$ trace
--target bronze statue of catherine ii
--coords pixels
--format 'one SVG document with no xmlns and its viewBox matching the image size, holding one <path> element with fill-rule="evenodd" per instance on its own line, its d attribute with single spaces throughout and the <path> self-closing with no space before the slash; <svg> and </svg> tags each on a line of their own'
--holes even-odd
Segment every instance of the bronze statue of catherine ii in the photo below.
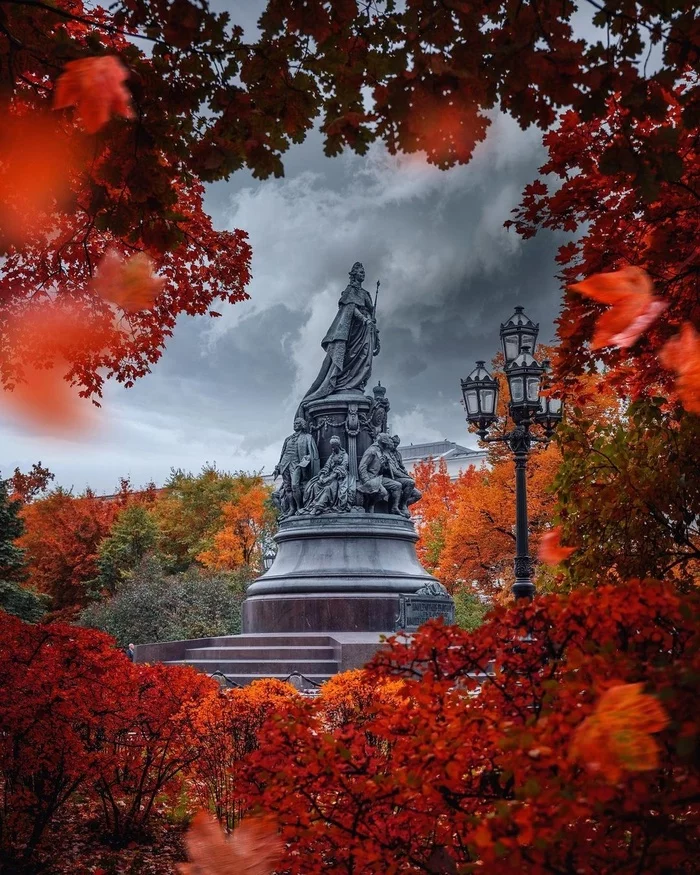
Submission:
<svg viewBox="0 0 700 875">
<path fill-rule="evenodd" d="M 350 272 L 350 281 L 340 297 L 338 312 L 322 342 L 322 346 L 326 354 L 320 372 L 301 402 L 300 410 L 310 401 L 351 389 L 364 390 L 371 375 L 373 356 L 379 353 L 379 337 L 370 293 L 361 286 L 366 276 L 363 265 L 356 261 Z"/>
</svg>

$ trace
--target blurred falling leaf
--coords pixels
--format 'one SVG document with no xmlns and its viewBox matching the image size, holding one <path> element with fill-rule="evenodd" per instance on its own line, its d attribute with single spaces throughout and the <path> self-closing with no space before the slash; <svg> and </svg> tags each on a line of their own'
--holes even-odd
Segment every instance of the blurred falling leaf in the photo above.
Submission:
<svg viewBox="0 0 700 875">
<path fill-rule="evenodd" d="M 560 563 L 565 560 L 576 551 L 576 547 L 568 547 L 561 545 L 560 541 L 561 533 L 561 527 L 556 527 L 542 536 L 539 545 L 538 557 L 543 563 L 555 565 Z"/>
<path fill-rule="evenodd" d="M 700 414 L 700 336 L 691 323 L 687 322 L 682 325 L 680 333 L 669 340 L 660 352 L 659 358 L 664 367 L 675 372 L 677 376 L 675 387 L 682 404 L 691 413 Z"/>
<path fill-rule="evenodd" d="M 642 693 L 643 683 L 613 685 L 601 697 L 593 713 L 581 723 L 575 731 L 569 754 L 569 759 L 584 763 L 589 770 L 599 772 L 610 782 L 617 782 L 624 773 L 655 769 L 658 765 L 659 748 L 651 733 L 659 732 L 668 725 L 669 718 L 660 702 L 655 697 Z"/>
<path fill-rule="evenodd" d="M 269 875 L 280 860 L 282 852 L 282 843 L 273 824 L 267 818 L 257 817 L 246 819 L 235 830 L 229 840 L 217 820 L 204 811 L 200 811 L 194 818 L 185 839 L 185 844 L 191 864 L 178 864 L 178 871 L 183 875 Z"/>
<path fill-rule="evenodd" d="M 96 291 L 102 298 L 115 304 L 128 312 L 135 312 L 151 307 L 165 285 L 165 279 L 155 276 L 153 262 L 145 252 L 138 253 L 125 260 L 113 249 L 109 249 L 99 264 L 93 284 Z"/>
<path fill-rule="evenodd" d="M 90 57 L 68 62 L 65 66 L 65 71 L 57 80 L 54 93 L 53 109 L 60 109 L 75 106 L 83 126 L 88 133 L 95 133 L 107 123 L 113 114 L 129 119 L 135 118 L 130 94 L 124 83 L 130 74 L 119 59 L 111 54 L 99 57 Z"/>
<path fill-rule="evenodd" d="M 94 421 L 93 408 L 87 400 L 80 397 L 77 389 L 73 387 L 64 379 L 65 368 L 56 366 L 45 369 L 30 367 L 24 369 L 24 380 L 16 384 L 12 390 L 6 388 L 0 392 L 0 410 L 4 409 L 14 414 L 28 426 L 38 431 L 61 436 L 74 436 L 85 432 Z"/>
<path fill-rule="evenodd" d="M 6 250 L 9 245 L 22 243 L 30 232 L 38 225 L 47 221 L 48 215 L 66 203 L 70 195 L 69 183 L 71 171 L 80 158 L 80 148 L 58 125 L 55 119 L 36 113 L 28 117 L 5 116 L 0 127 L 0 251 Z"/>
<path fill-rule="evenodd" d="M 609 309 L 598 318 L 591 344 L 593 350 L 611 346 L 623 348 L 631 347 L 667 307 L 667 302 L 653 296 L 653 284 L 646 271 L 637 267 L 627 267 L 615 272 L 595 274 L 583 281 L 571 286 L 571 289 L 598 302 L 610 305 Z"/>
<path fill-rule="evenodd" d="M 7 409 L 30 427 L 43 432 L 64 435 L 74 435 L 83 431 L 94 422 L 94 407 L 64 378 L 70 371 L 70 361 L 88 358 L 100 351 L 110 337 L 114 337 L 113 315 L 106 306 L 104 317 L 93 311 L 87 312 L 72 307 L 40 299 L 7 322 L 5 328 L 13 342 L 7 347 L 22 353 L 19 363 L 5 358 L 5 350 L 0 350 L 0 366 L 6 374 L 6 380 L 13 388 L 0 389 L 0 410 Z"/>
</svg>

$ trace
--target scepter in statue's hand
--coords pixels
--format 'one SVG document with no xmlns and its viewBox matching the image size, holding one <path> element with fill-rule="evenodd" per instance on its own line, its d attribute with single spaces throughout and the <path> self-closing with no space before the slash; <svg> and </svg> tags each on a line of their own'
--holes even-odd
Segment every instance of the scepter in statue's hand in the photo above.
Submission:
<svg viewBox="0 0 700 875">
<path fill-rule="evenodd" d="M 380 344 L 379 333 L 376 324 L 376 319 L 377 303 L 380 281 L 377 280 L 373 310 L 373 314 L 372 318 L 374 334 L 374 340 L 373 355 L 375 356 L 379 354 L 380 350 Z"/>
</svg>

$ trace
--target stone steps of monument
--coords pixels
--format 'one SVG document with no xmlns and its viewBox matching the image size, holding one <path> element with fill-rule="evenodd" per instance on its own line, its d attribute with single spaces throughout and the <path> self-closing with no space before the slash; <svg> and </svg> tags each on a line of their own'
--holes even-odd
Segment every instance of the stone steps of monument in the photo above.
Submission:
<svg viewBox="0 0 700 875">
<path fill-rule="evenodd" d="M 205 640 L 208 642 L 192 649 L 235 647 L 262 647 L 266 648 L 277 647 L 333 647 L 333 640 L 329 636 L 313 633 L 303 633 L 295 632 L 279 634 L 261 633 L 242 634 L 227 636 L 221 636 Z"/>
<path fill-rule="evenodd" d="M 294 659 L 263 659 L 243 660 L 227 658 L 214 659 L 202 658 L 191 658 L 187 656 L 184 660 L 169 661 L 165 664 L 178 665 L 190 665 L 201 671 L 211 674 L 218 671 L 224 674 L 257 675 L 263 677 L 286 677 L 295 671 L 299 673 L 310 677 L 315 674 L 329 676 L 338 672 L 338 663 L 334 660 L 318 660 L 302 658 Z M 270 670 L 269 674 L 263 672 L 267 666 Z"/>
<path fill-rule="evenodd" d="M 253 659 L 257 661 L 278 660 L 287 661 L 299 658 L 306 659 L 317 659 L 335 661 L 335 651 L 334 647 L 316 645 L 312 646 L 302 645 L 283 646 L 272 647 L 266 645 L 262 646 L 234 646 L 193 648 L 186 651 L 187 660 L 203 660 Z"/>
</svg>

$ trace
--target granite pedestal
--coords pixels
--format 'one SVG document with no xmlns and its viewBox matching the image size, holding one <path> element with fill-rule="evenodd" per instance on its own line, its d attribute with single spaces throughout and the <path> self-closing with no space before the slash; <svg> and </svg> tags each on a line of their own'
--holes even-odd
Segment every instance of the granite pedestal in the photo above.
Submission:
<svg viewBox="0 0 700 875">
<path fill-rule="evenodd" d="M 397 515 L 359 512 L 294 517 L 281 523 L 276 539 L 278 550 L 271 568 L 250 586 L 243 607 L 242 625 L 244 634 L 325 631 L 392 633 L 398 629 L 406 596 L 411 596 L 423 589 L 440 586 L 422 567 L 415 553 L 416 532 L 412 521 Z M 446 606 L 437 599 L 436 610 Z"/>
</svg>

